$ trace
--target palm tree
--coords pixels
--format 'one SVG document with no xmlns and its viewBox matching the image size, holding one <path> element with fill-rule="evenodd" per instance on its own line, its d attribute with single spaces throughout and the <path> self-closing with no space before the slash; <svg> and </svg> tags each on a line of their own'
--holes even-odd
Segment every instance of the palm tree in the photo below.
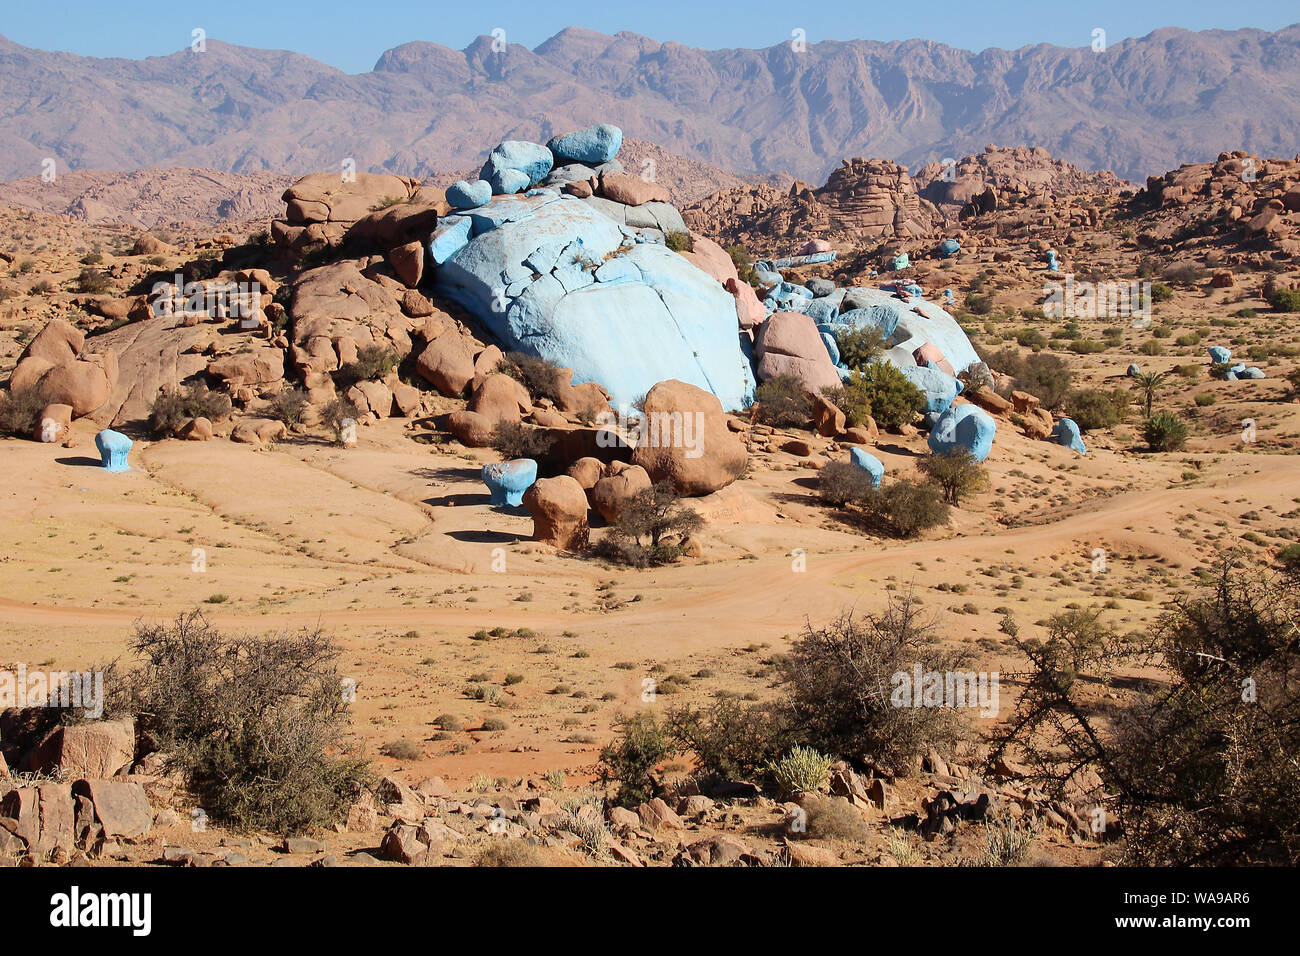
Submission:
<svg viewBox="0 0 1300 956">
<path fill-rule="evenodd" d="M 1152 408 L 1154 397 L 1164 386 L 1168 377 L 1167 373 L 1157 372 L 1142 372 L 1134 376 L 1134 389 L 1143 394 L 1146 411 L 1146 415 L 1149 419 L 1152 414 Z"/>
</svg>

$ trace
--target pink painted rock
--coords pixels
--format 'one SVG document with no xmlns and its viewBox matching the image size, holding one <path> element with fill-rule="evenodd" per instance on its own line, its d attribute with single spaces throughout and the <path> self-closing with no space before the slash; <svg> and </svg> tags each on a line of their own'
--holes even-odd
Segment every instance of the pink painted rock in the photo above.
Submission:
<svg viewBox="0 0 1300 956">
<path fill-rule="evenodd" d="M 732 294 L 736 301 L 736 308 L 739 328 L 743 330 L 751 329 L 763 322 L 766 317 L 766 311 L 758 299 L 753 287 L 746 282 L 742 282 L 737 278 L 728 278 L 724 284 L 727 290 Z"/>
<path fill-rule="evenodd" d="M 764 382 L 781 375 L 790 375 L 798 379 L 808 392 L 815 394 L 840 385 L 841 379 L 811 317 L 800 313 L 778 312 L 767 318 L 757 329 L 755 336 L 755 355 L 759 379 Z"/>
<path fill-rule="evenodd" d="M 679 253 L 701 270 L 707 273 L 724 285 L 730 280 L 738 279 L 737 269 L 730 255 L 719 244 L 704 236 L 692 233 L 693 250 Z"/>
<path fill-rule="evenodd" d="M 955 371 L 944 355 L 941 349 L 933 343 L 925 343 L 913 351 L 913 357 L 917 364 L 922 366 L 931 361 L 949 376 L 956 377 Z"/>
</svg>

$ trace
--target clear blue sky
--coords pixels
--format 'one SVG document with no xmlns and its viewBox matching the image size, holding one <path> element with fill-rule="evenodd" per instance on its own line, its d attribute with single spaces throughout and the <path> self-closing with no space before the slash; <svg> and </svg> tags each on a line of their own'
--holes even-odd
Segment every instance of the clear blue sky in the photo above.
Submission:
<svg viewBox="0 0 1300 956">
<path fill-rule="evenodd" d="M 1178 3 L 1143 0 L 992 0 L 986 4 L 965 0 L 804 0 L 748 0 L 627 0 L 608 2 L 549 0 L 450 3 L 371 0 L 258 0 L 215 0 L 197 5 L 163 0 L 4 0 L 0 33 L 25 46 L 103 57 L 164 55 L 189 46 L 192 28 L 203 27 L 209 37 L 245 46 L 299 51 L 352 73 L 367 71 L 384 50 L 412 40 L 435 41 L 458 49 L 499 26 L 509 41 L 534 47 L 565 26 L 577 25 L 607 33 L 628 30 L 701 48 L 764 47 L 788 40 L 796 27 L 804 30 L 809 41 L 856 39 L 895 40 L 919 37 L 966 49 L 1011 48 L 1042 42 L 1078 47 L 1090 45 L 1094 27 L 1105 28 L 1108 43 L 1145 34 L 1163 25 L 1195 29 L 1278 28 L 1300 20 L 1300 9 L 1290 0 L 1182 0 Z"/>
</svg>

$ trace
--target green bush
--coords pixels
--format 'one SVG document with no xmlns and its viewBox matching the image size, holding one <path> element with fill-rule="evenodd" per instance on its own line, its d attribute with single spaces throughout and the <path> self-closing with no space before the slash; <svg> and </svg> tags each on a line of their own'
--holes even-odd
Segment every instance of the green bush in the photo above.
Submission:
<svg viewBox="0 0 1300 956">
<path fill-rule="evenodd" d="M 1188 436 L 1188 428 L 1185 422 L 1173 412 L 1157 412 L 1145 420 L 1143 430 L 1144 439 L 1152 451 L 1161 452 L 1176 451 L 1184 445 Z"/>
<path fill-rule="evenodd" d="M 538 460 L 548 455 L 555 442 L 554 437 L 544 429 L 519 422 L 502 421 L 495 426 L 491 435 L 491 446 L 506 461 L 523 458 Z"/>
<path fill-rule="evenodd" d="M 665 237 L 665 244 L 671 250 L 677 252 L 689 252 L 694 250 L 693 238 L 689 232 L 675 231 L 667 233 Z"/>
<path fill-rule="evenodd" d="M 111 278 L 100 270 L 88 267 L 81 270 L 76 281 L 77 290 L 82 293 L 91 294 L 101 294 L 108 291 L 112 286 Z"/>
<path fill-rule="evenodd" d="M 768 765 L 768 771 L 781 794 L 788 797 L 808 793 L 816 793 L 827 784 L 834 758 L 820 753 L 812 748 L 795 745 L 787 755 Z"/>
<path fill-rule="evenodd" d="M 1217 400 L 1216 396 L 1211 393 L 1197 393 L 1193 398 L 1195 404 L 1199 407 L 1206 407 L 1214 405 Z"/>
<path fill-rule="evenodd" d="M 753 257 L 743 244 L 727 246 L 726 250 L 737 270 L 739 281 L 754 285 L 755 271 L 753 267 Z"/>
<path fill-rule="evenodd" d="M 936 453 L 918 460 L 918 469 L 943 492 L 945 501 L 953 505 L 959 505 L 962 498 L 978 493 L 988 486 L 989 481 L 986 469 L 966 449 L 956 448 L 946 453 Z"/>
<path fill-rule="evenodd" d="M 376 345 L 368 345 L 359 349 L 355 360 L 334 373 L 335 380 L 340 388 L 345 389 L 360 382 L 383 379 L 396 369 L 398 360 L 397 356 L 391 349 Z"/>
<path fill-rule="evenodd" d="M 886 345 L 885 339 L 880 330 L 874 326 L 864 326 L 860 328 L 848 327 L 836 329 L 834 336 L 842 364 L 851 369 L 862 369 L 878 360 Z"/>
<path fill-rule="evenodd" d="M 612 781 L 618 785 L 614 801 L 623 804 L 638 804 L 653 798 L 659 788 L 654 775 L 655 767 L 675 751 L 674 742 L 653 714 L 644 711 L 620 720 L 615 726 L 617 738 L 601 751 L 601 776 L 603 783 Z"/>
<path fill-rule="evenodd" d="M 1167 301 L 1173 297 L 1173 291 L 1170 286 L 1160 283 L 1154 283 L 1151 288 L 1151 298 L 1154 303 L 1158 303 Z"/>
<path fill-rule="evenodd" d="M 759 385 L 756 390 L 755 397 L 758 407 L 758 418 L 762 423 L 778 427 L 803 427 L 812 415 L 812 403 L 800 380 L 792 375 L 778 375 Z"/>
<path fill-rule="evenodd" d="M 565 377 L 556 363 L 540 357 L 517 352 L 510 352 L 505 354 L 497 370 L 518 380 L 533 398 L 545 398 L 559 402 L 564 386 L 570 385 L 570 380 Z"/>
<path fill-rule="evenodd" d="M 987 358 L 987 365 L 1014 378 L 1016 388 L 1037 396 L 1043 407 L 1050 410 L 1061 406 L 1069 393 L 1072 381 L 1072 373 L 1066 361 L 1060 356 L 1043 353 L 1022 354 L 1014 348 L 1003 348 Z"/>
<path fill-rule="evenodd" d="M 650 488 L 639 491 L 621 507 L 616 523 L 596 548 L 597 555 L 639 568 L 675 562 L 684 552 L 685 543 L 704 523 L 700 514 L 679 500 L 670 481 L 661 481 Z"/>
<path fill-rule="evenodd" d="M 1283 567 L 1287 571 L 1293 573 L 1300 573 L 1300 544 L 1290 544 L 1280 549 L 1277 556 L 1277 560 Z"/>
<path fill-rule="evenodd" d="M 870 476 L 865 470 L 850 462 L 837 461 L 829 463 L 819 471 L 817 476 L 818 494 L 823 502 L 835 508 L 843 508 L 852 503 L 860 500 L 873 493 L 875 486 Z"/>
<path fill-rule="evenodd" d="M 118 704 L 139 716 L 141 734 L 167 756 L 167 769 L 180 773 L 209 816 L 238 828 L 294 833 L 332 825 L 367 782 L 367 764 L 352 752 L 348 736 L 350 718 L 336 663 L 340 652 L 333 639 L 320 630 L 305 629 L 272 637 L 234 637 L 217 630 L 196 610 L 170 624 L 138 625 L 130 648 L 144 663 L 123 678 L 116 690 Z"/>
<path fill-rule="evenodd" d="M 1113 427 L 1124 421 L 1131 399 L 1130 393 L 1123 389 L 1114 389 L 1110 391 L 1094 388 L 1088 388 L 1071 392 L 1068 401 L 1069 415 L 1083 431 Z"/>
<path fill-rule="evenodd" d="M 1279 288 L 1274 290 L 1269 294 L 1268 301 L 1275 310 L 1282 312 L 1295 312 L 1300 311 L 1300 290 Z"/>
<path fill-rule="evenodd" d="M 931 483 L 920 483 L 904 478 L 890 482 L 853 502 L 854 509 L 867 527 L 901 537 L 913 537 L 928 529 L 946 524 L 949 519 L 949 506 L 945 501 L 939 488 Z"/>
<path fill-rule="evenodd" d="M 707 709 L 685 706 L 669 710 L 666 730 L 681 751 L 695 753 L 701 777 L 719 781 L 754 780 L 764 776 L 767 766 L 792 746 L 780 705 L 746 704 L 733 697 L 718 697 Z"/>
<path fill-rule="evenodd" d="M 855 425 L 864 423 L 867 416 L 873 417 L 878 427 L 895 430 L 912 421 L 926 406 L 926 395 L 895 366 L 888 362 L 878 361 L 853 372 L 849 380 L 840 387 L 826 390 L 823 394 L 838 406 Z"/>
<path fill-rule="evenodd" d="M 38 424 L 39 417 L 47 403 L 38 389 L 32 388 L 16 395 L 9 392 L 0 393 L 0 434 L 22 437 L 30 437 Z"/>
<path fill-rule="evenodd" d="M 360 414 L 358 407 L 344 397 L 337 397 L 322 408 L 322 423 L 333 432 L 336 445 L 342 445 L 345 437 L 346 423 L 350 421 L 355 423 Z"/>
<path fill-rule="evenodd" d="M 281 392 L 271 399 L 268 408 L 268 414 L 288 427 L 292 427 L 301 423 L 303 415 L 309 404 L 309 397 L 305 389 L 299 388 L 292 388 Z"/>
</svg>

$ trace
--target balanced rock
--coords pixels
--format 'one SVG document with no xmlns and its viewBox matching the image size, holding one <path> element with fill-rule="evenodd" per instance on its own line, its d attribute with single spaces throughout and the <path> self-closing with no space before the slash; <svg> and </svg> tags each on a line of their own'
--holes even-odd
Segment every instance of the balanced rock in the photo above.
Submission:
<svg viewBox="0 0 1300 956">
<path fill-rule="evenodd" d="M 700 388 L 677 379 L 657 383 L 647 394 L 643 404 L 644 418 L 640 436 L 632 457 L 632 463 L 643 467 L 653 482 L 670 481 L 676 493 L 685 496 L 707 495 L 731 483 L 745 468 L 749 457 L 744 445 L 730 430 L 718 397 Z"/>
<path fill-rule="evenodd" d="M 490 493 L 490 504 L 494 506 L 520 506 L 525 492 L 537 479 L 537 462 L 526 458 L 484 465 L 481 472 L 482 478 Z"/>
<path fill-rule="evenodd" d="M 127 458 L 134 441 L 121 433 L 110 429 L 100 430 L 94 441 L 101 456 L 102 465 L 107 471 L 118 472 L 130 470 Z"/>
<path fill-rule="evenodd" d="M 547 146 L 557 159 L 562 161 L 598 165 L 614 159 L 622 144 L 623 134 L 619 127 L 606 123 L 601 123 L 576 131 L 554 137 L 548 141 Z"/>
<path fill-rule="evenodd" d="M 582 486 L 574 479 L 566 475 L 538 480 L 530 486 L 523 496 L 522 502 L 533 517 L 534 525 L 533 540 L 541 541 L 563 550 L 576 551 L 584 549 L 589 542 L 588 501 Z"/>
</svg>

